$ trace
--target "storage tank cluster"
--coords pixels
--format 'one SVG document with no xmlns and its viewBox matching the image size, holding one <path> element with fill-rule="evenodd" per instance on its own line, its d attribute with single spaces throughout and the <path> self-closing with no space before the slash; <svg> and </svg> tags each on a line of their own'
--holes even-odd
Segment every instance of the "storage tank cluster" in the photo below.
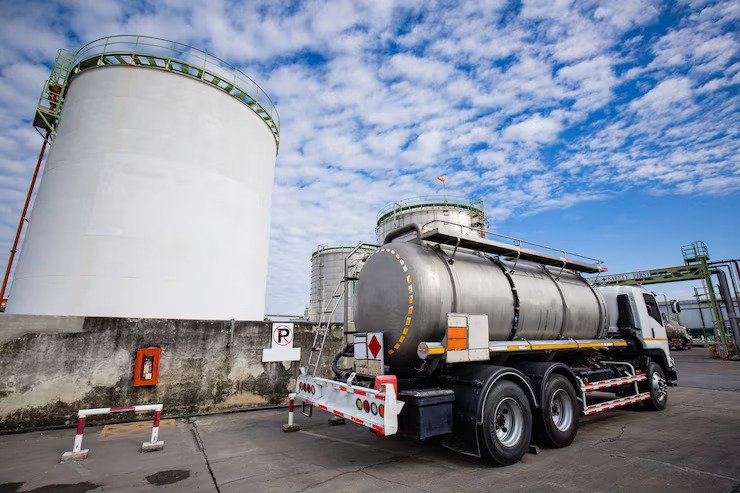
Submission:
<svg viewBox="0 0 740 493">
<path fill-rule="evenodd" d="M 340 323 L 344 321 L 343 287 L 338 285 L 344 279 L 344 264 L 347 257 L 356 247 L 339 244 L 320 245 L 311 255 L 311 272 L 309 320 L 315 322 L 333 322 Z M 375 251 L 375 247 L 362 247 L 348 259 L 348 273 L 350 278 L 356 278 L 368 256 Z M 350 280 L 348 285 L 349 295 L 349 320 L 353 320 L 355 280 Z M 333 299 L 337 303 L 332 303 Z"/>
<path fill-rule="evenodd" d="M 482 200 L 473 200 L 459 197 L 437 196 L 424 196 L 398 200 L 383 207 L 378 214 L 376 229 L 378 243 L 382 244 L 387 234 L 396 229 L 409 224 L 416 223 L 424 230 L 440 226 L 445 224 L 459 226 L 459 232 L 463 234 L 484 237 L 487 226 L 487 220 Z"/>
<path fill-rule="evenodd" d="M 376 224 L 377 244 L 381 245 L 389 232 L 405 225 L 415 223 L 427 229 L 444 224 L 459 226 L 461 233 L 484 237 L 487 223 L 482 200 L 476 200 L 438 195 L 401 199 L 390 203 L 379 211 Z M 344 322 L 344 303 L 341 299 L 333 315 L 331 301 L 337 287 L 344 277 L 344 260 L 354 247 L 337 244 L 318 246 L 311 256 L 310 320 L 314 322 L 322 321 L 322 311 L 324 321 L 340 323 Z M 374 252 L 376 248 L 364 247 L 350 259 L 350 278 L 357 278 L 368 256 Z M 348 319 L 351 323 L 354 319 L 355 294 L 356 281 L 349 281 L 349 307 Z"/>
<path fill-rule="evenodd" d="M 92 42 L 74 53 L 58 58 L 37 113 L 37 124 L 52 132 L 53 139 L 10 292 L 7 313 L 23 314 L 153 318 L 262 320 L 264 314 L 273 176 L 279 140 L 279 119 L 272 101 L 258 85 L 236 68 L 204 52 L 183 44 L 139 36 L 115 36 Z"/>
<path fill-rule="evenodd" d="M 6 312 L 18 314 L 153 318 L 262 320 L 264 313 L 272 186 L 279 141 L 279 119 L 272 101 L 259 86 L 233 66 L 202 51 L 174 42 L 139 36 L 112 36 L 87 44 L 76 52 L 60 53 L 44 91 L 34 124 L 54 136 L 15 273 Z M 463 234 L 485 236 L 486 219 L 482 202 L 443 196 L 429 196 L 395 201 L 379 211 L 376 227 L 378 245 L 391 230 L 414 222 L 427 229 L 443 224 L 458 225 Z M 312 253 L 310 319 L 318 322 L 328 309 L 344 274 L 344 261 L 353 246 L 324 245 Z M 374 248 L 364 247 L 350 259 L 350 278 L 356 278 Z M 344 320 L 344 303 L 340 301 L 330 321 L 339 322 Z M 355 281 L 350 281 L 349 318 L 353 319 Z"/>
</svg>

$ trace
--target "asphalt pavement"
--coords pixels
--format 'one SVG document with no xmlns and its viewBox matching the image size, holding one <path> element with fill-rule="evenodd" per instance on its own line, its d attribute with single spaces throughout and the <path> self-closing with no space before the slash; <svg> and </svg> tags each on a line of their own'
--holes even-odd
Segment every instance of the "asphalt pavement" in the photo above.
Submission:
<svg viewBox="0 0 740 493">
<path fill-rule="evenodd" d="M 378 437 L 358 425 L 328 426 L 326 413 L 316 411 L 310 420 L 297 413 L 296 421 L 302 428 L 298 433 L 283 433 L 280 427 L 288 415 L 284 409 L 231 413 L 163 421 L 159 437 L 166 442 L 161 452 L 139 453 L 141 442 L 148 440 L 150 421 L 87 428 L 82 447 L 90 450 L 88 459 L 74 463 L 58 463 L 63 452 L 71 449 L 75 430 L 69 429 L 0 436 L 0 492 L 19 492 L 157 491 L 165 490 L 217 492 L 308 491 L 314 492 L 445 491 L 537 491 L 568 492 L 701 491 L 740 492 L 740 363 L 711 360 L 706 349 L 674 352 L 681 386 L 670 389 L 668 410 L 657 413 L 634 409 L 617 410 L 583 418 L 575 443 L 564 449 L 541 448 L 538 454 L 528 454 L 516 465 L 501 468 L 449 451 L 436 442 L 419 443 L 398 436 Z"/>
</svg>

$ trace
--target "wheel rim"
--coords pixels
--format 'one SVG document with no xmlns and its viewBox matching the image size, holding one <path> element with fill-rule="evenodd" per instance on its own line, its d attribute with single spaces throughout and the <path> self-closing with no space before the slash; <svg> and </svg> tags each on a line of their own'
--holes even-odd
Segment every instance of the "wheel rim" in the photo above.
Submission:
<svg viewBox="0 0 740 493">
<path fill-rule="evenodd" d="M 653 372 L 651 379 L 651 386 L 654 393 L 658 400 L 664 400 L 667 395 L 667 384 L 664 378 L 657 372 Z"/>
<path fill-rule="evenodd" d="M 552 395 L 550 403 L 551 416 L 554 426 L 561 431 L 565 431 L 569 429 L 572 423 L 573 417 L 573 408 L 571 399 L 567 392 L 563 389 L 557 389 Z"/>
<path fill-rule="evenodd" d="M 517 444 L 521 439 L 523 432 L 523 412 L 521 407 L 517 401 L 510 397 L 507 397 L 500 401 L 497 406 L 494 413 L 494 422 L 496 435 L 500 443 L 506 447 L 511 447 Z"/>
</svg>

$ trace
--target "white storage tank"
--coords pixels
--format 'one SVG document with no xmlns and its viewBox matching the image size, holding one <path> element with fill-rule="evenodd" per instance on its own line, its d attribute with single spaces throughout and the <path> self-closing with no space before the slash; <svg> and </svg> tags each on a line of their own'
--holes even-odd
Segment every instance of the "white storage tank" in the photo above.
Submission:
<svg viewBox="0 0 740 493">
<path fill-rule="evenodd" d="M 425 230 L 447 224 L 459 225 L 462 234 L 484 237 L 487 224 L 483 200 L 437 195 L 403 199 L 390 203 L 379 211 L 376 226 L 378 244 L 383 244 L 386 235 L 393 230 L 412 223 L 416 223 Z"/>
<path fill-rule="evenodd" d="M 333 322 L 340 323 L 344 321 L 344 298 L 333 298 L 338 295 L 343 295 L 343 286 L 336 289 L 344 276 L 344 265 L 345 259 L 355 247 L 341 244 L 328 244 L 318 246 L 311 256 L 311 280 L 309 314 L 309 320 L 313 322 Z M 368 246 L 360 249 L 350 257 L 348 265 L 349 277 L 356 278 L 366 260 L 376 249 Z M 353 321 L 354 291 L 356 281 L 350 280 L 349 285 L 349 301 L 348 320 Z M 332 299 L 339 302 L 333 314 L 329 313 L 334 307 Z"/>
<path fill-rule="evenodd" d="M 251 79 L 225 62 L 194 48 L 164 40 L 134 36 L 115 36 L 90 43 L 66 60 L 58 59 L 54 74 L 70 72 L 62 93 L 61 113 L 50 151 L 11 288 L 7 312 L 21 314 L 157 318 L 262 320 L 264 315 L 272 185 L 279 137 L 278 115 L 270 99 Z"/>
</svg>

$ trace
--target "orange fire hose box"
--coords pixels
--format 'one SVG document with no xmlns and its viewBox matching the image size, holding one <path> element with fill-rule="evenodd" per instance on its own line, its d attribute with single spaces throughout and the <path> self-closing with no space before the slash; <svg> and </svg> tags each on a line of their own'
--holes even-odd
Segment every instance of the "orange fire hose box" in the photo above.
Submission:
<svg viewBox="0 0 740 493">
<path fill-rule="evenodd" d="M 156 385 L 158 381 L 158 373 L 161 349 L 155 347 L 137 349 L 134 373 L 134 386 L 147 386 Z"/>
</svg>

